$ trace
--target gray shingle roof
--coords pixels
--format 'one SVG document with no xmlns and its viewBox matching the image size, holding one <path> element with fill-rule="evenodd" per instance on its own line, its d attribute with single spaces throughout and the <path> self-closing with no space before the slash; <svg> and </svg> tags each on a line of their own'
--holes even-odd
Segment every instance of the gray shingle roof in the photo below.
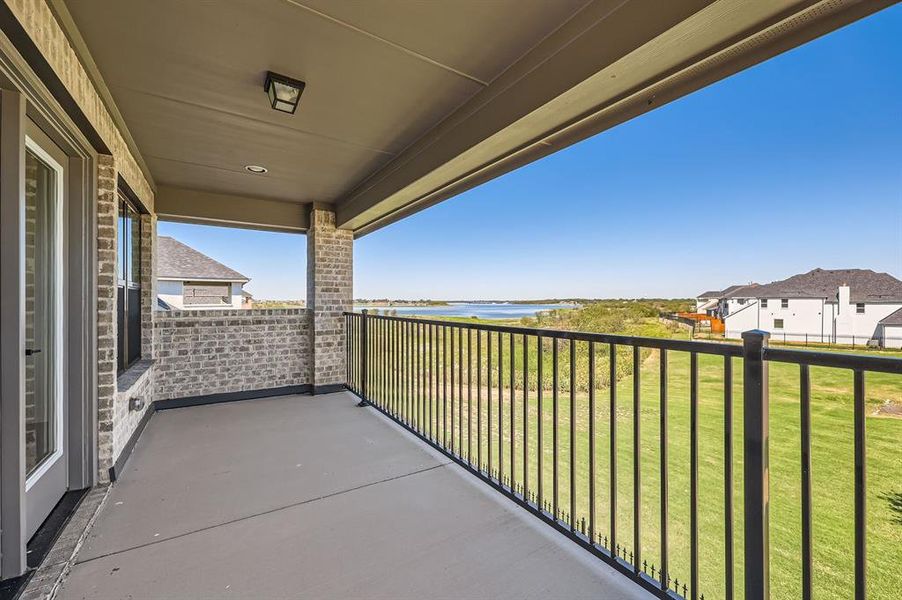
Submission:
<svg viewBox="0 0 902 600">
<path fill-rule="evenodd" d="M 751 298 L 757 296 L 756 289 L 760 286 L 756 283 L 749 283 L 751 284 L 744 285 L 732 286 L 723 291 L 723 298 Z"/>
<path fill-rule="evenodd" d="M 902 281 L 886 273 L 879 273 L 865 269 L 844 269 L 828 270 L 817 268 L 807 273 L 795 275 L 786 279 L 759 286 L 755 291 L 755 297 L 764 298 L 823 298 L 830 302 L 835 301 L 838 288 L 844 284 L 850 287 L 850 301 L 854 303 L 877 302 L 902 302 Z"/>
<path fill-rule="evenodd" d="M 157 277 L 191 280 L 197 279 L 206 280 L 243 281 L 248 282 L 249 278 L 173 238 L 166 236 L 159 236 L 157 242 Z"/>
<path fill-rule="evenodd" d="M 888 325 L 902 325 L 902 307 L 900 309 L 892 313 L 880 321 L 879 320 L 879 324 Z"/>
<path fill-rule="evenodd" d="M 746 288 L 758 285 L 753 283 L 751 284 L 745 284 L 733 285 L 719 291 L 709 291 L 697 296 L 697 298 L 704 299 L 720 299 L 730 297 L 735 297 L 736 293 Z"/>
</svg>

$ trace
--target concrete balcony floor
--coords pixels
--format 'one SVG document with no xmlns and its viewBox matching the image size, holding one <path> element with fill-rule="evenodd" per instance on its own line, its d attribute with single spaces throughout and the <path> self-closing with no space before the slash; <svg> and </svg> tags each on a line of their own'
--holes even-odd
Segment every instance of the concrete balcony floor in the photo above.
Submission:
<svg viewBox="0 0 902 600">
<path fill-rule="evenodd" d="M 352 394 L 340 393 L 321 396 L 292 396 L 170 410 L 154 414 L 119 481 L 114 485 L 58 596 L 64 599 L 107 598 L 651 598 L 644 591 L 372 409 L 359 409 Z"/>
</svg>

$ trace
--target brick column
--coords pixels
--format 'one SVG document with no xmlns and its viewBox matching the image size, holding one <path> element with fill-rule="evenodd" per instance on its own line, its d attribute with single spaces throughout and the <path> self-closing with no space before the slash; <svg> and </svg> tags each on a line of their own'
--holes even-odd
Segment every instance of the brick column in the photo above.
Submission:
<svg viewBox="0 0 902 600">
<path fill-rule="evenodd" d="M 154 348 L 154 329 L 153 325 L 157 301 L 157 293 L 155 272 L 156 260 L 157 216 L 145 214 L 140 216 L 141 222 L 141 238 L 140 242 L 141 256 L 141 274 L 140 278 L 141 290 L 141 359 L 152 359 Z"/>
<path fill-rule="evenodd" d="M 113 157 L 99 154 L 97 181 L 97 340 L 98 416 L 98 481 L 103 482 L 109 481 L 109 469 L 112 465 L 113 445 L 113 404 L 116 391 L 116 342 L 117 338 L 116 305 L 117 215 L 117 176 Z"/>
<path fill-rule="evenodd" d="M 312 354 L 310 380 L 314 393 L 326 393 L 343 389 L 346 377 L 345 364 L 345 333 L 343 312 L 351 310 L 353 297 L 353 232 L 336 228 L 336 216 L 333 211 L 314 205 L 310 214 L 310 225 L 307 234 L 307 307 L 311 311 L 310 346 Z"/>
</svg>

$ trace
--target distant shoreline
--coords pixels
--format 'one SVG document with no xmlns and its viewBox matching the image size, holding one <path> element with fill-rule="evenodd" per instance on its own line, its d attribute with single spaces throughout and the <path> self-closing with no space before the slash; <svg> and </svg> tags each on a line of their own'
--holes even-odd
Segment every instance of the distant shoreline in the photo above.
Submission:
<svg viewBox="0 0 902 600">
<path fill-rule="evenodd" d="M 405 300 L 392 300 L 382 299 L 380 300 L 355 300 L 354 304 L 360 306 L 397 307 L 440 306 L 448 306 L 458 304 L 487 305 L 507 304 L 514 305 L 570 305 L 577 306 L 583 303 L 579 301 L 571 299 L 523 300 L 424 300 L 417 301 Z"/>
</svg>

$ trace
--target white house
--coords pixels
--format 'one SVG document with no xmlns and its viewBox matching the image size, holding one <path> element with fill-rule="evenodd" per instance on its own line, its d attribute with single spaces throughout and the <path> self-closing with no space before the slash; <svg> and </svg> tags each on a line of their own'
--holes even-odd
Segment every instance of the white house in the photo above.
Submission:
<svg viewBox="0 0 902 600">
<path fill-rule="evenodd" d="M 243 287 L 250 279 L 219 262 L 170 237 L 160 236 L 157 243 L 157 285 L 158 307 L 164 309 L 242 309 L 244 301 Z"/>
<path fill-rule="evenodd" d="M 843 269 L 835 270 L 815 269 L 809 272 L 764 285 L 734 286 L 719 293 L 705 293 L 717 297 L 717 306 L 713 313 L 725 321 L 725 337 L 739 339 L 743 331 L 758 329 L 769 331 L 776 340 L 803 342 L 827 342 L 855 345 L 876 344 L 886 347 L 902 347 L 902 282 L 889 274 L 860 269 Z M 710 298 L 699 297 L 698 307 L 710 302 Z"/>
<path fill-rule="evenodd" d="M 753 283 L 749 284 L 744 284 L 734 285 L 719 291 L 711 291 L 705 292 L 696 298 L 696 313 L 703 313 L 711 316 L 718 317 L 722 317 L 722 310 L 721 302 L 732 297 L 746 287 L 758 285 Z"/>
</svg>

